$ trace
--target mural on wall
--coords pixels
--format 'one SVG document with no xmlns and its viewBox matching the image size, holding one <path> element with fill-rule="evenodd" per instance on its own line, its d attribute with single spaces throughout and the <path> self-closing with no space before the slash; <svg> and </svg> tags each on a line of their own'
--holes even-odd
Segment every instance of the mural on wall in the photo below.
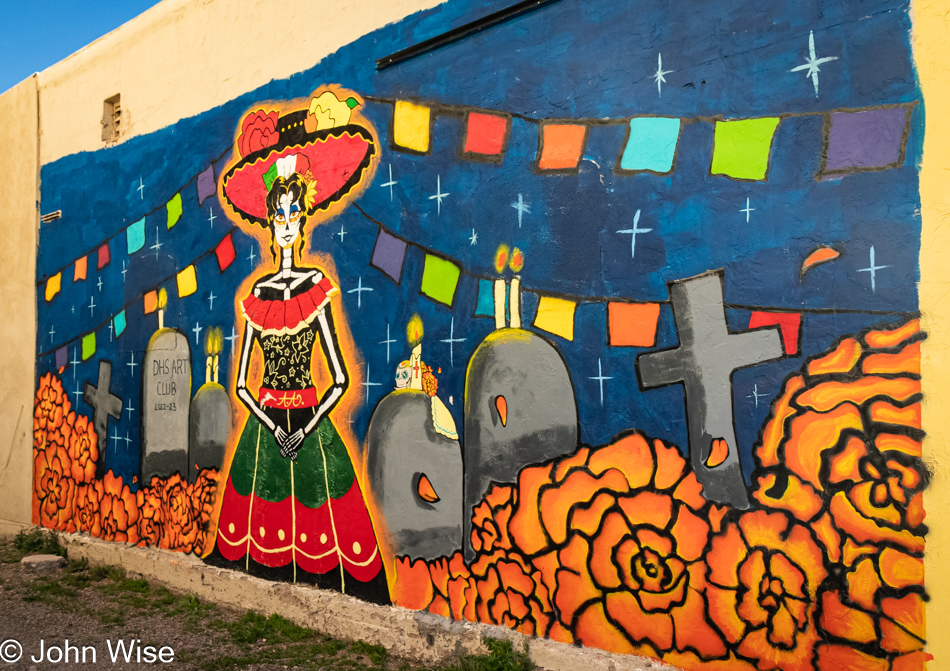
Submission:
<svg viewBox="0 0 950 671">
<path fill-rule="evenodd" d="M 917 177 L 923 110 L 911 64 L 907 5 L 876 0 L 871 7 L 781 6 L 762 24 L 737 0 L 715 8 L 660 4 L 554 3 L 457 44 L 375 73 L 365 63 L 478 16 L 467 1 L 451 2 L 356 41 L 306 73 L 267 86 L 163 131 L 43 166 L 43 210 L 62 209 L 62 219 L 42 224 L 38 257 L 38 363 L 34 426 L 34 521 L 49 528 L 199 555 L 208 563 L 463 620 L 496 624 L 569 643 L 658 658 L 686 669 L 922 669 L 925 660 L 923 492 L 929 481 L 921 456 Z"/>
</svg>

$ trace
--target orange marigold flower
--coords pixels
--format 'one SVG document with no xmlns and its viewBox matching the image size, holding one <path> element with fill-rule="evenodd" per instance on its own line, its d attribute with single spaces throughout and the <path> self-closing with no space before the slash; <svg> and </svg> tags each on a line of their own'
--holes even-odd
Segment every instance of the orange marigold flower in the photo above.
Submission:
<svg viewBox="0 0 950 671">
<path fill-rule="evenodd" d="M 193 552 L 201 527 L 196 511 L 193 507 L 192 494 L 187 483 L 182 478 L 180 474 L 176 473 L 167 479 L 162 492 L 162 538 L 160 548 L 188 553 Z"/>
<path fill-rule="evenodd" d="M 48 444 L 46 449 L 34 452 L 33 473 L 33 522 L 57 531 L 66 531 L 73 516 L 76 491 L 76 483 L 70 476 L 71 467 L 69 458 L 65 449 L 55 444 Z"/>
<path fill-rule="evenodd" d="M 136 493 L 136 500 L 139 511 L 139 518 L 137 523 L 138 543 L 139 547 L 154 546 L 159 546 L 161 542 L 161 536 L 163 525 L 162 502 L 161 493 L 163 481 L 154 477 L 153 482 L 156 486 L 139 489 Z"/>
<path fill-rule="evenodd" d="M 71 405 L 64 390 L 60 379 L 50 372 L 41 377 L 35 401 L 33 429 L 34 433 L 34 448 L 38 450 L 45 449 L 47 444 L 54 443 L 61 446 L 66 446 L 62 428 L 70 412 Z"/>
<path fill-rule="evenodd" d="M 92 481 L 95 475 L 96 463 L 98 458 L 97 435 L 93 425 L 85 415 L 76 416 L 70 412 L 70 419 L 73 419 L 68 441 L 68 453 L 71 459 L 71 475 L 78 483 L 87 483 Z"/>
<path fill-rule="evenodd" d="M 102 531 L 101 537 L 105 540 L 134 543 L 138 542 L 137 524 L 139 516 L 139 511 L 136 494 L 132 494 L 128 486 L 110 470 L 102 481 L 103 487 L 103 494 L 100 506 L 100 523 Z"/>
<path fill-rule="evenodd" d="M 192 505 L 197 519 L 198 532 L 193 549 L 194 553 L 200 556 L 213 546 L 214 538 L 214 531 L 212 518 L 219 486 L 217 469 L 203 469 L 198 475 L 190 489 Z"/>
<path fill-rule="evenodd" d="M 419 559 L 414 562 L 408 557 L 398 557 L 396 561 L 396 580 L 392 597 L 395 605 L 414 610 L 427 610 L 432 603 L 434 595 L 434 590 L 429 566 L 423 559 Z"/>
<path fill-rule="evenodd" d="M 86 532 L 95 537 L 101 537 L 101 503 L 103 498 L 104 490 L 102 481 L 96 480 L 90 483 L 78 485 L 74 507 L 74 514 L 70 521 L 71 526 L 70 531 Z"/>
<path fill-rule="evenodd" d="M 808 528 L 789 520 L 787 514 L 753 511 L 742 515 L 737 522 L 726 525 L 722 532 L 714 537 L 706 560 L 709 567 L 707 594 L 710 617 L 740 656 L 756 661 L 760 669 L 781 669 L 785 671 L 803 671 L 810 668 L 814 646 L 819 639 L 814 620 L 817 590 L 826 576 L 821 549 Z"/>
<path fill-rule="evenodd" d="M 476 552 L 484 552 L 489 553 L 496 549 L 512 550 L 512 543 L 508 533 L 508 524 L 512 514 L 516 496 L 515 491 L 511 486 L 493 485 L 484 498 L 473 510 L 473 516 L 472 545 Z"/>
<path fill-rule="evenodd" d="M 540 571 L 534 570 L 524 558 L 513 552 L 508 553 L 500 550 L 488 555 L 482 554 L 470 565 L 474 594 L 462 589 L 462 596 L 476 596 L 475 613 L 479 622 L 506 626 L 528 635 L 546 636 L 554 617 L 548 592 Z"/>
</svg>

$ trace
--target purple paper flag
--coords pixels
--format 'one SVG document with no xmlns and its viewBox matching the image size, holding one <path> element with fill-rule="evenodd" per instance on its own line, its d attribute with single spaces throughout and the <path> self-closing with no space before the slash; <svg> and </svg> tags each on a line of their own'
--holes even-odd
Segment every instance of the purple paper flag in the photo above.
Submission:
<svg viewBox="0 0 950 671">
<path fill-rule="evenodd" d="M 896 167 L 901 163 L 903 157 L 904 135 L 908 120 L 907 107 L 876 109 L 855 112 L 836 112 L 830 114 L 830 128 L 828 134 L 826 160 L 822 173 L 845 173 Z"/>
<path fill-rule="evenodd" d="M 198 175 L 197 180 L 197 193 L 199 205 L 207 198 L 214 195 L 216 190 L 215 182 L 214 167 L 212 165 Z"/>
<path fill-rule="evenodd" d="M 393 279 L 397 284 L 399 283 L 407 246 L 406 242 L 380 229 L 371 260 L 371 265 L 382 271 Z"/>
<path fill-rule="evenodd" d="M 68 362 L 68 354 L 67 347 L 63 346 L 57 350 L 55 356 L 55 360 L 56 370 L 60 372 L 64 370 Z"/>
</svg>

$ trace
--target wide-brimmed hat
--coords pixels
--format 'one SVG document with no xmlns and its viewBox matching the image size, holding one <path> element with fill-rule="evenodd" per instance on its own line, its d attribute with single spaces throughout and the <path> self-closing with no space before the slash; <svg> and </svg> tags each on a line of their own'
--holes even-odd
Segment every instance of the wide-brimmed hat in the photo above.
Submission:
<svg viewBox="0 0 950 671">
<path fill-rule="evenodd" d="M 222 180 L 222 190 L 225 200 L 237 214 L 250 223 L 267 226 L 266 197 L 277 174 L 299 172 L 310 184 L 307 200 L 307 216 L 328 208 L 360 184 L 376 151 L 374 138 L 368 129 L 355 123 L 314 130 L 307 130 L 315 125 L 309 110 L 300 110 L 280 116 L 275 112 L 260 110 L 246 114 L 237 143 L 242 158 L 227 170 Z"/>
</svg>

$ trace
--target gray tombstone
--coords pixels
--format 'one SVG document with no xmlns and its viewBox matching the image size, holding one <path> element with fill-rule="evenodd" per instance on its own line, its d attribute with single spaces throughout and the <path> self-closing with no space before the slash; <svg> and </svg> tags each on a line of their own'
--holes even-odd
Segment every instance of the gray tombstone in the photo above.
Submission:
<svg viewBox="0 0 950 671">
<path fill-rule="evenodd" d="M 462 460 L 458 441 L 450 439 L 434 430 L 430 405 L 433 401 L 425 392 L 411 389 L 395 390 L 382 399 L 374 410 L 367 432 L 366 465 L 369 487 L 385 518 L 385 527 L 396 555 L 428 559 L 451 555 L 462 546 Z M 421 496 L 419 484 L 422 476 L 426 477 L 438 497 L 438 501 L 428 501 Z"/>
<path fill-rule="evenodd" d="M 153 476 L 169 476 L 178 471 L 186 478 L 188 473 L 189 417 L 191 390 L 191 358 L 190 347 L 187 337 L 177 329 L 163 328 L 154 333 L 148 345 L 143 366 L 141 466 L 141 482 L 147 485 Z"/>
<path fill-rule="evenodd" d="M 190 413 L 189 455 L 188 481 L 193 483 L 200 469 L 212 468 L 220 470 L 223 464 L 227 441 L 232 427 L 232 409 L 229 397 L 223 386 L 215 382 L 207 382 L 199 388 L 191 402 Z"/>
<path fill-rule="evenodd" d="M 471 540 L 472 512 L 492 483 L 514 484 L 523 467 L 576 451 L 579 441 L 578 412 L 572 383 L 567 367 L 555 347 L 543 337 L 522 329 L 504 328 L 491 332 L 472 354 L 467 373 L 464 406 L 464 543 L 466 560 L 474 558 Z"/>
</svg>

